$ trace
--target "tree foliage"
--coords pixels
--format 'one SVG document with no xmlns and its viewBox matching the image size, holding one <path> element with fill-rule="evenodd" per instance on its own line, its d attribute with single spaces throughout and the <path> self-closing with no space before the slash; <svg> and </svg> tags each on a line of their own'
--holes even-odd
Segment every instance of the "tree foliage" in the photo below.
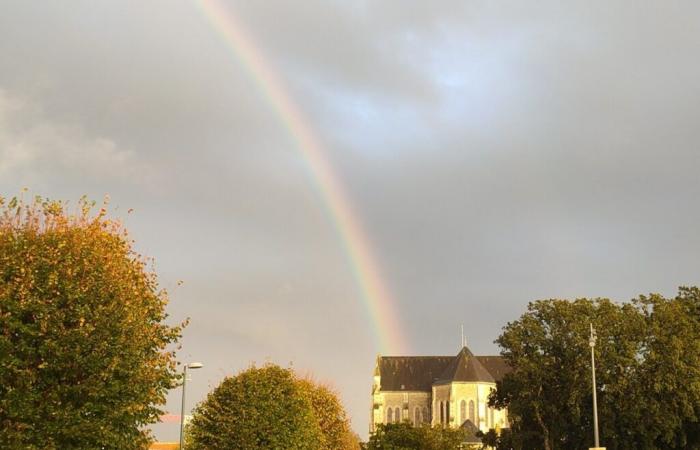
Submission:
<svg viewBox="0 0 700 450">
<path fill-rule="evenodd" d="M 29 204 L 15 198 L 7 202 L 0 197 L 0 448 L 143 448 L 149 437 L 143 426 L 155 422 L 161 413 L 157 405 L 164 404 L 166 392 L 176 381 L 174 353 L 167 348 L 179 338 L 181 327 L 164 325 L 167 296 L 158 286 L 155 274 L 147 268 L 146 261 L 134 251 L 124 228 L 117 222 L 107 219 L 104 207 L 96 215 L 91 212 L 93 205 L 82 198 L 75 213 L 67 213 L 65 204 L 37 198 Z"/>
<path fill-rule="evenodd" d="M 254 366 L 222 381 L 195 410 L 189 428 L 190 449 L 252 449 L 355 450 L 358 444 L 350 430 L 346 414 L 336 394 L 329 388 L 315 383 L 308 379 L 298 379 L 292 370 L 270 364 L 259 368 Z"/>
<path fill-rule="evenodd" d="M 491 429 L 487 432 L 477 431 L 476 436 L 481 439 L 483 446 L 484 447 L 497 450 L 511 450 L 515 448 L 530 448 L 516 445 L 513 439 L 513 435 L 510 429 L 504 428 L 497 432 L 495 429 Z"/>
<path fill-rule="evenodd" d="M 298 380 L 298 387 L 307 395 L 310 400 L 314 415 L 321 431 L 320 449 L 324 450 L 352 450 L 357 448 L 357 442 L 350 428 L 349 420 L 336 392 L 329 387 L 315 382 L 308 378 Z"/>
<path fill-rule="evenodd" d="M 536 448 L 555 449 L 586 448 L 592 445 L 592 395 L 589 324 L 593 324 L 597 331 L 596 358 L 599 421 L 601 442 L 609 449 L 685 449 L 700 448 L 698 425 L 700 418 L 700 289 L 682 287 L 675 298 L 665 298 L 659 295 L 642 296 L 628 303 L 618 304 L 605 299 L 549 300 L 531 303 L 520 319 L 507 325 L 498 340 L 503 355 L 514 370 L 499 383 L 490 400 L 492 407 L 508 407 L 512 430 L 512 448 Z"/>
<path fill-rule="evenodd" d="M 394 424 L 378 424 L 376 430 L 371 436 L 365 448 L 369 450 L 457 450 L 463 448 L 462 445 L 467 437 L 465 429 L 459 429 L 425 426 L 415 427 L 407 422 Z"/>
</svg>

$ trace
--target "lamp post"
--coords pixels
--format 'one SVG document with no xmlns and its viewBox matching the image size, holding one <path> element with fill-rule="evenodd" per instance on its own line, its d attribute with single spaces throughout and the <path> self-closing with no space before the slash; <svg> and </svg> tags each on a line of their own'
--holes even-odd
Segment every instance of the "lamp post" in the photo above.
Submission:
<svg viewBox="0 0 700 450">
<path fill-rule="evenodd" d="M 192 363 L 185 364 L 183 371 L 182 394 L 181 414 L 180 421 L 180 450 L 184 450 L 184 420 L 185 410 L 186 392 L 187 370 L 190 369 L 198 369 L 203 367 L 203 364 L 199 362 L 194 362 Z"/>
<path fill-rule="evenodd" d="M 595 360 L 594 351 L 597 338 L 595 330 L 593 327 L 592 322 L 590 325 L 590 333 L 589 344 L 591 348 L 592 387 L 593 409 L 594 440 L 595 447 L 592 449 L 605 449 L 599 446 L 598 416 L 597 411 L 597 401 L 595 369 Z"/>
</svg>

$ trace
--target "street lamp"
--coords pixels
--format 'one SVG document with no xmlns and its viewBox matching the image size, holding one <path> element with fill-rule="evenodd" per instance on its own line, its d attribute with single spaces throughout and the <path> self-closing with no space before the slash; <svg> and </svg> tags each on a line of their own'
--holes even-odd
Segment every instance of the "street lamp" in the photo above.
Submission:
<svg viewBox="0 0 700 450">
<path fill-rule="evenodd" d="M 183 373 L 182 392 L 181 416 L 180 419 L 180 450 L 184 450 L 184 424 L 185 406 L 186 392 L 187 370 L 190 369 L 199 369 L 203 367 L 203 364 L 200 362 L 192 362 L 184 365 Z"/>
<path fill-rule="evenodd" d="M 604 449 L 599 446 L 598 415 L 597 412 L 597 398 L 596 387 L 595 366 L 595 362 L 594 351 L 597 338 L 596 332 L 591 322 L 590 327 L 590 333 L 589 344 L 591 348 L 592 380 L 593 411 L 594 427 L 594 442 L 595 446 L 594 449 Z"/>
</svg>

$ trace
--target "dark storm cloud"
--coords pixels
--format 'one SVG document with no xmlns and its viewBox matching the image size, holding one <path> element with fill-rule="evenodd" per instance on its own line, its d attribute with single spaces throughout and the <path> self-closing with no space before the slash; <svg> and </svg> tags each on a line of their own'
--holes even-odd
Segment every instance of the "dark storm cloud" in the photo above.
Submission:
<svg viewBox="0 0 700 450">
<path fill-rule="evenodd" d="M 700 31 L 700 5 L 693 2 L 323 2 L 233 2 L 229 4 L 318 132 L 367 230 L 388 283 L 397 298 L 402 322 L 416 353 L 456 352 L 459 322 L 464 322 L 475 353 L 496 352 L 492 342 L 504 323 L 517 317 L 530 299 L 557 296 L 609 295 L 622 300 L 647 290 L 671 294 L 678 284 L 698 284 L 700 239 L 696 233 L 700 128 Z M 184 340 L 183 357 L 204 360 L 207 366 L 193 385 L 193 398 L 202 398 L 207 386 L 254 360 L 294 361 L 294 366 L 333 381 L 345 397 L 357 431 L 365 432 L 371 368 L 375 351 L 369 321 L 336 231 L 295 144 L 253 78 L 194 3 L 185 1 L 32 3 L 5 1 L 0 6 L 0 195 L 11 195 L 26 185 L 38 194 L 75 199 L 84 192 L 98 199 L 108 192 L 119 211 L 137 209 L 126 221 L 143 252 L 155 257 L 163 285 L 173 288 L 170 311 L 174 319 L 193 318 Z M 164 427 L 157 432 L 172 439 L 173 431 Z M 177 411 L 177 391 L 168 407 Z"/>
</svg>

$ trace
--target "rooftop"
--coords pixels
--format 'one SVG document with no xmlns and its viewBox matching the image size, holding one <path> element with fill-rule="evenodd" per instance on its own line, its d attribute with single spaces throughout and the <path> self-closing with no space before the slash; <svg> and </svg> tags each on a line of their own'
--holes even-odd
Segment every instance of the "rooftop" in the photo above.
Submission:
<svg viewBox="0 0 700 450">
<path fill-rule="evenodd" d="M 380 389 L 384 391 L 431 391 L 433 384 L 449 382 L 484 382 L 493 383 L 503 378 L 510 369 L 501 356 L 475 356 L 465 345 L 456 356 L 382 356 L 378 358 L 376 371 L 380 377 Z"/>
</svg>

